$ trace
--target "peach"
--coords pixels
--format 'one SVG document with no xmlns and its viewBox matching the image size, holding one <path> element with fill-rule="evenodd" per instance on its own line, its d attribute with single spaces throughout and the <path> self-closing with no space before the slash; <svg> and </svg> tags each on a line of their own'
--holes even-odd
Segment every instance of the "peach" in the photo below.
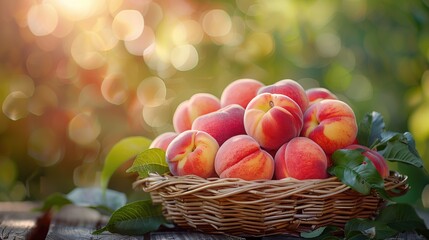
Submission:
<svg viewBox="0 0 429 240">
<path fill-rule="evenodd" d="M 245 108 L 246 108 L 248 103 L 256 96 L 259 89 L 265 85 L 257 80 L 253 79 L 239 79 L 232 82 L 228 85 L 224 89 L 221 95 L 220 100 L 221 106 L 224 107 L 231 104 L 238 104 Z"/>
<path fill-rule="evenodd" d="M 280 179 L 290 177 L 301 180 L 310 179 L 322 179 L 328 177 L 327 169 L 328 165 L 327 157 L 322 148 L 316 143 L 310 139 L 305 137 L 297 137 L 282 145 L 275 156 L 275 178 Z"/>
<path fill-rule="evenodd" d="M 313 104 L 305 111 L 303 120 L 304 122 L 303 127 L 301 132 L 301 136 L 308 137 L 320 145 L 327 155 L 330 155 L 338 149 L 343 148 L 353 143 L 356 138 L 358 129 L 355 115 L 352 109 L 346 103 L 339 100 L 325 99 Z"/>
<path fill-rule="evenodd" d="M 373 150 L 365 146 L 357 144 L 353 144 L 346 147 L 344 148 L 346 149 L 353 150 L 360 149 L 362 150 L 361 154 L 368 158 L 374 165 L 376 169 L 379 173 L 380 175 L 383 179 L 388 177 L 390 173 L 389 168 L 387 162 L 383 156 L 375 150 Z"/>
<path fill-rule="evenodd" d="M 174 113 L 173 118 L 173 125 L 176 132 L 180 133 L 186 130 L 190 130 L 192 126 L 193 121 L 198 117 L 208 113 L 216 111 L 220 109 L 220 100 L 215 96 L 211 94 L 207 93 L 196 93 L 189 99 L 184 101 L 178 105 Z"/>
<path fill-rule="evenodd" d="M 301 110 L 297 103 L 287 96 L 279 94 L 262 93 L 253 98 L 245 110 L 244 117 L 244 126 L 247 134 L 254 138 L 262 147 L 268 150 L 278 149 L 282 145 L 291 139 L 299 135 L 303 124 L 303 115 Z"/>
<path fill-rule="evenodd" d="M 167 151 L 166 150 L 171 141 L 179 134 L 175 132 L 166 132 L 157 136 L 151 143 L 149 147 L 150 148 L 159 148 L 165 151 Z"/>
<path fill-rule="evenodd" d="M 240 178 L 245 180 L 272 179 L 274 172 L 274 159 L 269 153 L 261 149 L 258 143 L 251 137 L 247 135 L 237 135 L 227 140 L 219 149 L 216 155 L 215 162 L 215 170 L 220 178 Z"/>
<path fill-rule="evenodd" d="M 316 87 L 314 88 L 310 88 L 305 91 L 308 99 L 309 101 L 309 105 L 310 105 L 318 101 L 325 99 L 338 99 L 337 96 L 327 89 L 322 87 Z"/>
<path fill-rule="evenodd" d="M 176 176 L 195 175 L 205 178 L 215 176 L 214 163 L 215 157 L 219 147 L 217 141 L 211 136 L 209 134 L 202 131 L 192 130 L 186 130 L 178 135 L 169 145 L 166 152 L 166 159 L 171 173 Z"/>
<path fill-rule="evenodd" d="M 220 147 L 228 138 L 236 135 L 245 134 L 244 124 L 243 123 L 244 113 L 245 109 L 241 106 L 237 104 L 232 104 L 227 106 L 220 109 L 220 110 L 203 115 L 195 119 L 192 125 L 192 130 L 198 130 L 206 132 L 216 139 Z"/>
<path fill-rule="evenodd" d="M 285 79 L 277 82 L 271 85 L 264 86 L 259 89 L 258 94 L 264 93 L 281 94 L 285 95 L 289 97 L 297 103 L 303 112 L 305 111 L 309 104 L 309 102 L 306 93 L 304 89 L 300 84 L 293 80 L 289 79 Z"/>
</svg>

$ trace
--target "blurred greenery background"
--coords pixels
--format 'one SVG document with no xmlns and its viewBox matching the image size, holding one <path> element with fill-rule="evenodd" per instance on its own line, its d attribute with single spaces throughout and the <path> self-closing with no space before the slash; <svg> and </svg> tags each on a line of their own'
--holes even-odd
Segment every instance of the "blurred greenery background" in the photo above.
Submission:
<svg viewBox="0 0 429 240">
<path fill-rule="evenodd" d="M 223 88 L 232 81 L 241 78 L 253 78 L 268 84 L 287 78 L 296 80 L 305 88 L 325 86 L 351 105 L 359 119 L 367 112 L 378 111 L 384 116 L 388 129 L 400 132 L 409 131 L 414 135 L 418 149 L 425 163 L 426 169 L 429 165 L 429 0 L 393 1 L 369 1 L 365 0 L 323 1 L 244 0 L 226 1 L 166 0 L 38 0 L 0 1 L 0 104 L 2 108 L 0 115 L 0 200 L 39 200 L 55 192 L 68 193 L 72 188 L 99 185 L 100 172 L 107 152 L 120 139 L 129 136 L 145 136 L 151 139 L 163 132 L 172 130 L 172 114 L 179 103 L 197 92 L 208 92 L 220 97 Z M 429 182 L 423 171 L 403 169 L 412 177 L 413 193 L 406 200 L 429 208 Z M 131 194 L 131 184 L 135 176 L 126 175 L 124 166 L 115 173 L 108 187 Z M 404 168 L 393 164 L 391 168 Z"/>
</svg>

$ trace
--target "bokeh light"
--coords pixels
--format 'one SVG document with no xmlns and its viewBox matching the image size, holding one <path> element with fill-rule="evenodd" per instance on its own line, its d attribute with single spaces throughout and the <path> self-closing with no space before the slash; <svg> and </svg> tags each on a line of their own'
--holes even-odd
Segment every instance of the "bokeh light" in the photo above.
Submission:
<svg viewBox="0 0 429 240">
<path fill-rule="evenodd" d="M 150 77 L 145 79 L 141 82 L 137 88 L 137 95 L 140 102 L 143 106 L 150 107 L 156 107 L 164 103 L 166 96 L 167 91 L 166 86 L 163 80 L 157 77 Z"/>
<path fill-rule="evenodd" d="M 14 91 L 9 94 L 3 101 L 2 108 L 3 112 L 9 119 L 14 120 L 18 120 L 27 116 L 28 114 L 28 96 L 22 92 L 18 91 Z"/>
<path fill-rule="evenodd" d="M 93 32 L 87 31 L 79 34 L 73 41 L 71 48 L 71 54 L 76 63 L 81 67 L 85 69 L 89 69 L 89 70 L 98 68 L 105 64 L 106 60 L 105 56 L 102 50 L 101 50 L 103 45 L 103 41 L 100 36 Z"/>
<path fill-rule="evenodd" d="M 89 113 L 78 113 L 70 122 L 68 128 L 68 134 L 71 140 L 81 145 L 86 145 L 91 143 L 96 140 L 101 131 L 101 127 L 99 123 L 95 117 Z"/>
<path fill-rule="evenodd" d="M 27 16 L 27 20 L 28 26 L 30 30 L 34 35 L 39 36 L 44 36 L 50 34 L 54 31 L 57 26 L 58 22 L 58 15 L 56 10 L 51 4 L 41 3 L 43 4 L 33 5 L 28 12 Z"/>
<path fill-rule="evenodd" d="M 171 57 L 171 62 L 172 64 L 177 70 L 182 71 L 187 71 L 193 69 L 198 63 L 198 53 L 194 46 L 193 46 L 189 44 L 185 44 L 185 45 L 176 46 L 173 50 L 172 48 Z"/>
<path fill-rule="evenodd" d="M 128 90 L 128 86 L 122 74 L 111 74 L 105 77 L 101 86 L 101 91 L 104 98 L 109 102 L 116 105 L 119 105 L 123 103 L 127 100 L 129 91 Z"/>
<path fill-rule="evenodd" d="M 232 22 L 230 17 L 228 13 L 221 9 L 214 9 L 209 11 L 203 16 L 202 25 L 202 26 L 204 30 L 209 36 L 214 37 L 219 37 L 227 35 L 231 30 L 232 26 Z"/>
<path fill-rule="evenodd" d="M 133 10 L 123 10 L 117 14 L 112 22 L 112 26 L 113 32 L 118 39 L 128 41 L 134 40 L 138 38 L 142 34 L 144 27 L 144 19 L 142 15 L 139 11 Z"/>
</svg>

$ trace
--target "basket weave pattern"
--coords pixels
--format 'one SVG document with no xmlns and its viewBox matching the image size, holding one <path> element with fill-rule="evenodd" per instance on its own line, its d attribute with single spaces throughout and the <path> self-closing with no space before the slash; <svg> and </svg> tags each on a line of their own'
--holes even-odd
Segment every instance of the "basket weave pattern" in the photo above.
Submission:
<svg viewBox="0 0 429 240">
<path fill-rule="evenodd" d="M 297 180 L 289 178 L 278 180 L 246 181 L 239 179 L 228 179 L 213 178 L 205 179 L 195 176 L 163 176 L 152 174 L 147 178 L 135 182 L 135 187 L 140 187 L 145 191 L 151 193 L 153 202 L 162 203 L 165 217 L 182 228 L 202 231 L 208 233 L 214 233 L 238 236 L 252 236 L 257 237 L 278 234 L 286 234 L 297 235 L 302 232 L 307 232 L 322 226 L 331 225 L 343 227 L 347 221 L 353 218 L 371 218 L 375 216 L 380 208 L 384 205 L 385 201 L 374 192 L 369 195 L 363 195 L 356 192 L 341 182 L 335 177 L 319 180 Z M 391 196 L 399 196 L 404 194 L 409 187 L 406 183 L 407 177 L 392 171 L 390 175 L 385 181 L 385 189 Z"/>
</svg>

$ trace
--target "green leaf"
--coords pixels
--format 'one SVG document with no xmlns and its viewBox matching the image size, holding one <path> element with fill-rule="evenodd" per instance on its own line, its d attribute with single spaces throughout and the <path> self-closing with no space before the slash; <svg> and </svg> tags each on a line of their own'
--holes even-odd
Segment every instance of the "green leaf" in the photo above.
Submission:
<svg viewBox="0 0 429 240">
<path fill-rule="evenodd" d="M 169 167 L 166 161 L 165 156 L 165 152 L 161 149 L 156 148 L 152 148 L 144 151 L 136 156 L 132 166 L 127 170 L 128 173 L 133 172 L 137 172 L 141 178 L 149 177 L 149 173 L 154 173 L 163 174 L 169 172 Z"/>
<path fill-rule="evenodd" d="M 411 135 L 411 134 L 407 133 L 403 135 L 401 134 L 399 137 L 393 138 L 386 142 L 383 149 L 379 151 L 383 156 L 386 160 L 390 161 L 403 162 L 412 165 L 416 167 L 423 167 L 423 162 L 416 150 L 414 140 Z"/>
<path fill-rule="evenodd" d="M 108 189 L 105 191 L 100 188 L 92 187 L 90 188 L 76 188 L 67 194 L 67 198 L 71 201 L 76 205 L 81 206 L 91 207 L 102 210 L 115 210 L 125 205 L 127 201 L 126 195 L 120 192 Z"/>
<path fill-rule="evenodd" d="M 334 162 L 333 166 L 328 169 L 329 173 L 336 176 L 342 182 L 356 191 L 365 195 L 369 194 L 372 188 L 376 189 L 379 193 L 381 195 L 386 198 L 390 198 L 387 194 L 384 189 L 384 182 L 380 175 L 373 164 L 368 158 L 361 154 L 361 150 L 350 150 L 343 149 L 335 151 L 332 157 Z"/>
<path fill-rule="evenodd" d="M 55 193 L 50 195 L 44 200 L 43 205 L 42 207 L 34 209 L 37 211 L 48 211 L 53 208 L 60 208 L 66 205 L 71 204 L 72 204 L 72 201 L 67 198 L 67 196 L 61 193 Z"/>
<path fill-rule="evenodd" d="M 346 239 L 385 239 L 394 236 L 399 232 L 391 228 L 385 224 L 381 222 L 376 221 L 372 221 L 368 219 L 352 219 L 346 223 L 344 231 L 345 231 L 345 235 Z"/>
<path fill-rule="evenodd" d="M 384 120 L 381 114 L 377 112 L 370 112 L 372 113 L 367 113 L 359 124 L 357 137 L 359 144 L 369 147 L 370 147 L 377 142 L 380 138 L 381 133 L 385 130 L 385 125 Z"/>
<path fill-rule="evenodd" d="M 418 152 L 416 148 L 416 144 L 414 139 L 411 133 L 409 132 L 405 132 L 403 135 L 407 141 L 407 144 L 409 148 L 409 151 L 421 160 L 420 154 Z"/>
<path fill-rule="evenodd" d="M 144 137 L 135 136 L 137 137 L 128 137 L 123 139 L 114 145 L 109 152 L 106 157 L 102 171 L 101 176 L 101 185 L 102 189 L 106 189 L 110 178 L 117 169 L 121 165 L 128 160 L 134 157 L 139 153 L 145 150 L 150 146 L 151 140 Z"/>
<path fill-rule="evenodd" d="M 320 240 L 329 239 L 331 240 L 336 239 L 340 239 L 338 238 L 333 236 L 334 231 L 335 232 L 337 232 L 341 229 L 339 227 L 333 226 L 323 226 L 325 227 L 320 227 L 310 232 L 302 232 L 300 235 L 300 237 L 308 239 L 316 240 Z"/>
<path fill-rule="evenodd" d="M 377 221 L 381 222 L 396 230 L 400 232 L 411 231 L 418 229 L 426 229 L 426 226 L 424 222 L 417 214 L 414 208 L 407 204 L 401 204 L 392 204 L 383 209 L 379 216 L 378 215 Z"/>
<path fill-rule="evenodd" d="M 314 238 L 319 236 L 323 233 L 326 228 L 326 226 L 324 227 L 320 227 L 314 230 L 315 231 L 307 232 L 302 232 L 300 235 L 301 237 L 306 238 Z"/>
<path fill-rule="evenodd" d="M 93 234 L 100 234 L 105 231 L 127 235 L 143 235 L 146 233 L 157 230 L 162 224 L 166 224 L 167 222 L 162 214 L 162 209 L 161 205 L 153 205 L 150 200 L 142 200 L 144 201 L 139 201 L 128 204 L 117 210 L 113 213 L 108 222 L 104 227 L 93 232 Z"/>
</svg>

